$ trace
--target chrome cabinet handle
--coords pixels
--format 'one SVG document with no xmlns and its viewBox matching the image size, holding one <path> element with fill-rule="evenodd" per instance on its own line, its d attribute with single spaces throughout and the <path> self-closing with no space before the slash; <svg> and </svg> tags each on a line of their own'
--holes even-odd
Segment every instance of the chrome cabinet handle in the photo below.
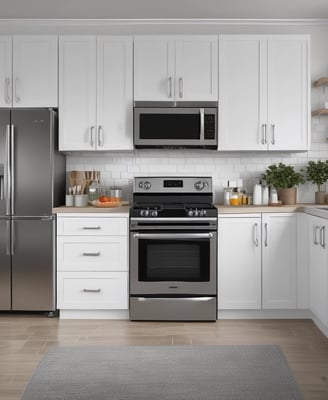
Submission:
<svg viewBox="0 0 328 400">
<path fill-rule="evenodd" d="M 262 142 L 263 146 L 265 144 L 267 144 L 267 124 L 262 124 Z"/>
<path fill-rule="evenodd" d="M 275 124 L 273 124 L 271 125 L 272 131 L 272 138 L 271 142 L 273 146 L 274 145 L 276 144 L 275 135 Z"/>
<path fill-rule="evenodd" d="M 104 140 L 103 129 L 101 125 L 99 125 L 98 128 L 97 138 L 98 140 L 98 146 L 100 147 L 104 145 Z"/>
<path fill-rule="evenodd" d="M 89 289 L 85 288 L 84 287 L 83 292 L 88 293 L 100 293 L 101 291 L 101 289 L 100 288 L 96 289 Z"/>
<path fill-rule="evenodd" d="M 94 133 L 95 129 L 95 127 L 93 126 L 91 126 L 90 131 L 90 146 L 93 147 L 94 147 L 95 143 Z"/>
<path fill-rule="evenodd" d="M 258 247 L 259 243 L 258 238 L 258 232 L 257 227 L 258 229 L 258 225 L 256 222 L 253 227 L 253 237 L 255 246 Z"/>
<path fill-rule="evenodd" d="M 17 78 L 16 76 L 14 88 L 15 98 L 16 103 L 20 102 L 21 100 L 17 93 L 17 88 L 19 80 L 18 76 Z"/>
<path fill-rule="evenodd" d="M 99 252 L 85 252 L 84 251 L 83 256 L 92 257 L 96 257 L 100 256 L 101 253 Z"/>
<path fill-rule="evenodd" d="M 9 88 L 10 84 L 10 78 L 7 77 L 5 80 L 5 100 L 6 104 L 10 104 Z"/>
<path fill-rule="evenodd" d="M 183 96 L 183 79 L 181 76 L 179 79 L 179 97 L 182 98 Z"/>
<path fill-rule="evenodd" d="M 170 77 L 172 76 L 168 77 L 168 97 L 171 98 L 172 98 L 172 77 Z"/>
<path fill-rule="evenodd" d="M 320 246 L 323 248 L 325 248 L 326 245 L 325 240 L 325 226 L 322 226 L 320 229 Z"/>
<path fill-rule="evenodd" d="M 315 226 L 313 229 L 313 241 L 314 245 L 318 245 L 319 243 L 318 239 L 317 238 L 317 233 L 320 228 L 319 226 Z"/>
<path fill-rule="evenodd" d="M 83 229 L 86 230 L 100 230 L 101 228 L 101 226 L 84 226 Z"/>
<path fill-rule="evenodd" d="M 265 247 L 268 247 L 268 224 L 266 223 L 264 224 L 265 234 L 265 238 L 264 243 Z"/>
</svg>

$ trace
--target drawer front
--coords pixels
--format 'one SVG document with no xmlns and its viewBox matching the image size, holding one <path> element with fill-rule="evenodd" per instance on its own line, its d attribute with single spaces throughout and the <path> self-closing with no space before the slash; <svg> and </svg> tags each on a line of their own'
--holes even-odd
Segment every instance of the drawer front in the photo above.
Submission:
<svg viewBox="0 0 328 400">
<path fill-rule="evenodd" d="M 110 235 L 123 236 L 127 236 L 128 232 L 128 218 L 102 217 L 57 217 L 57 235 L 71 235 L 94 236 Z"/>
<path fill-rule="evenodd" d="M 128 309 L 128 276 L 127 272 L 111 273 L 75 273 L 59 272 L 57 275 L 57 309 L 79 309 L 83 310 L 92 309 L 99 309 L 124 310 Z"/>
<path fill-rule="evenodd" d="M 88 237 L 60 236 L 57 239 L 57 271 L 128 271 L 128 238 L 120 236 Z"/>
</svg>

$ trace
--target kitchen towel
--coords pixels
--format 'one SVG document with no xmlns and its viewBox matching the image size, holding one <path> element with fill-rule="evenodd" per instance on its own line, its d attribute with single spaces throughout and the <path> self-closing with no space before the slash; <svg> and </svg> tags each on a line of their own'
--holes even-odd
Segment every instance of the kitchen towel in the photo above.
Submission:
<svg viewBox="0 0 328 400">
<path fill-rule="evenodd" d="M 102 400 L 268 400 L 299 400 L 303 399 L 282 352 L 279 346 L 256 346 L 252 345 L 230 346 L 213 346 L 184 345 L 186 346 L 147 346 L 105 347 L 101 346 L 87 347 L 55 347 L 50 349 L 41 361 L 21 400 L 56 400 L 60 399 L 71 400 L 83 399 Z"/>
</svg>

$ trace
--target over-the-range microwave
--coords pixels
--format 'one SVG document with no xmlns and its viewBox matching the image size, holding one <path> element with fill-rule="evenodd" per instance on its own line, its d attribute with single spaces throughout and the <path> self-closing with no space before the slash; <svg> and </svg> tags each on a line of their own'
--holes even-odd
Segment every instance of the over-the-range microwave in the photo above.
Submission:
<svg viewBox="0 0 328 400">
<path fill-rule="evenodd" d="M 134 144 L 135 148 L 192 148 L 217 149 L 218 143 L 217 127 L 218 113 L 218 102 L 143 102 L 139 101 L 134 103 Z"/>
</svg>

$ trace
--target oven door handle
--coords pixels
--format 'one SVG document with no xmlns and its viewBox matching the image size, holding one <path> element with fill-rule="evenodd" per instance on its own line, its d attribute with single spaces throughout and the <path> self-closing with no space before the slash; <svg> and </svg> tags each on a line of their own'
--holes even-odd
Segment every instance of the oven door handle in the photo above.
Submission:
<svg viewBox="0 0 328 400">
<path fill-rule="evenodd" d="M 168 239 L 172 240 L 187 239 L 205 239 L 212 238 L 214 237 L 213 233 L 160 233 L 153 233 L 149 234 L 135 233 L 134 235 L 133 233 L 133 238 L 138 239 Z"/>
</svg>

